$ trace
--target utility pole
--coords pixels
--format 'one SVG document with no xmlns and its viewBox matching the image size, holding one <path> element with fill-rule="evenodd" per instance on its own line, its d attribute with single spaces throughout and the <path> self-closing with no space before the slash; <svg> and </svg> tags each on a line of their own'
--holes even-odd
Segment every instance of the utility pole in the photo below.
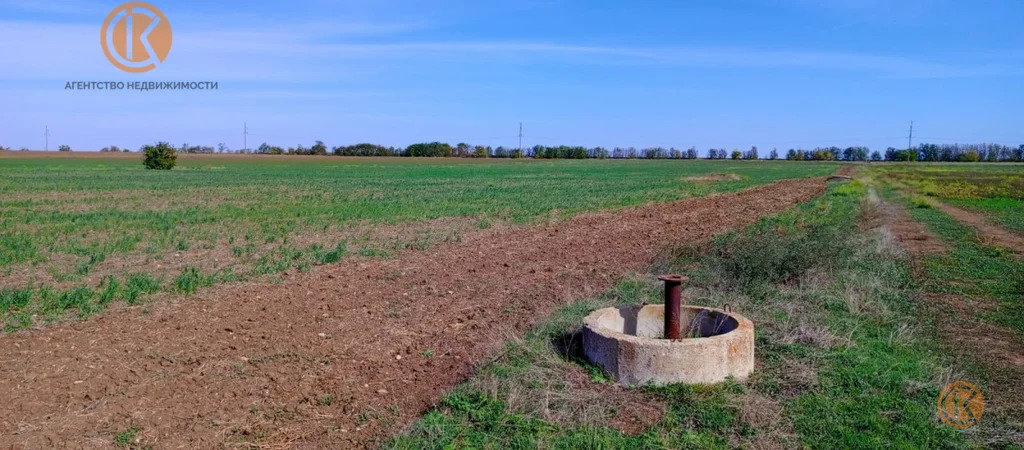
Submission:
<svg viewBox="0 0 1024 450">
<path fill-rule="evenodd" d="M 518 136 L 519 140 L 519 146 L 518 144 L 519 150 L 519 154 L 522 155 L 522 124 L 520 121 L 519 126 L 519 132 Z"/>
<path fill-rule="evenodd" d="M 247 123 L 243 121 L 243 148 L 242 152 L 244 153 L 248 152 L 247 141 L 248 130 L 247 129 Z"/>
<path fill-rule="evenodd" d="M 46 125 L 44 134 L 45 138 L 45 150 L 48 151 L 48 138 L 50 134 L 49 133 L 48 129 L 48 125 Z"/>
<path fill-rule="evenodd" d="M 908 151 L 912 150 L 912 143 L 913 125 L 913 121 L 911 121 L 908 139 Z"/>
</svg>

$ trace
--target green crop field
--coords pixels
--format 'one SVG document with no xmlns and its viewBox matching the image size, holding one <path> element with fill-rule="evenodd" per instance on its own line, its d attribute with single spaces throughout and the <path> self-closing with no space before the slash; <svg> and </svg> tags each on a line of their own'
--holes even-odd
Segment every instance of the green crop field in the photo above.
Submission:
<svg viewBox="0 0 1024 450">
<path fill-rule="evenodd" d="M 972 210 L 992 216 L 995 221 L 1006 228 L 1024 234 L 1024 164 L 944 164 L 927 166 L 903 165 L 886 166 L 878 171 L 881 177 L 910 187 L 919 194 L 936 198 L 952 205 Z"/>
<path fill-rule="evenodd" d="M 0 310 L 9 329 L 26 325 L 33 314 L 56 320 L 70 310 L 83 315 L 97 311 L 112 301 L 139 302 L 149 294 L 167 290 L 187 294 L 210 284 L 269 276 L 291 269 L 304 271 L 317 264 L 335 262 L 350 254 L 386 257 L 404 249 L 423 249 L 435 242 L 458 239 L 461 233 L 489 227 L 559 219 L 578 213 L 733 191 L 786 178 L 830 175 L 838 166 L 833 163 L 807 163 L 724 161 L 544 161 L 365 158 L 184 156 L 174 171 L 144 171 L 138 154 L 37 157 L 7 156 L 0 158 Z M 739 176 L 717 181 L 688 181 L 687 177 L 721 173 Z"/>
</svg>

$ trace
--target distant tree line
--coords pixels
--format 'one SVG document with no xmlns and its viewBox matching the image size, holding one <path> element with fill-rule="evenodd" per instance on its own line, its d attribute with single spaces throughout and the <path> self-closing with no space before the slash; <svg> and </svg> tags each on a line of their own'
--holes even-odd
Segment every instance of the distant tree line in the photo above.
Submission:
<svg viewBox="0 0 1024 450">
<path fill-rule="evenodd" d="M 994 144 L 977 144 L 973 145 L 957 144 L 921 144 L 912 149 L 898 149 L 890 147 L 883 153 L 876 151 L 871 151 L 866 147 L 849 147 L 842 149 L 838 147 L 816 148 L 812 150 L 790 149 L 785 157 L 788 160 L 888 161 L 966 162 L 1017 162 L 1024 161 L 1024 145 L 1015 148 L 1009 146 Z"/>
<path fill-rule="evenodd" d="M 261 154 L 278 154 L 360 156 L 452 157 L 485 158 L 584 159 L 700 159 L 699 151 L 694 147 L 684 150 L 675 148 L 653 147 L 638 149 L 634 147 L 617 147 L 610 149 L 602 147 L 566 146 L 549 146 L 537 145 L 523 149 L 474 145 L 460 143 L 455 146 L 439 142 L 413 144 L 405 148 L 384 146 L 367 143 L 335 147 L 329 151 L 321 140 L 310 147 L 300 146 L 285 148 L 263 144 L 254 152 Z M 911 150 L 889 148 L 883 153 L 861 146 L 841 147 L 820 147 L 812 149 L 789 149 L 784 158 L 788 160 L 808 161 L 927 161 L 971 162 L 980 161 L 1024 161 L 1024 144 L 1017 148 L 994 144 L 965 145 L 961 144 L 922 144 Z M 782 157 L 777 149 L 772 149 L 763 159 L 755 145 L 746 151 L 711 148 L 703 155 L 707 159 L 755 160 L 760 159 L 776 160 Z"/>
<path fill-rule="evenodd" d="M 234 152 L 239 153 L 304 155 L 426 157 L 497 158 L 570 159 L 698 159 L 702 156 L 694 146 L 686 149 L 655 147 L 642 148 L 620 147 L 549 146 L 537 145 L 523 149 L 474 145 L 460 143 L 454 146 L 441 142 L 415 143 L 404 148 L 366 143 L 329 148 L 323 141 L 316 140 L 312 146 L 301 145 L 285 148 L 264 143 L 254 150 L 243 149 Z M 1024 161 L 1024 145 L 1013 147 L 996 144 L 925 144 L 909 149 L 888 148 L 885 152 L 873 151 L 864 146 L 838 147 L 818 147 L 811 149 L 790 149 L 783 155 L 775 148 L 763 156 L 755 145 L 746 151 L 711 148 L 704 152 L 702 158 L 716 160 L 731 159 L 735 160 L 780 159 L 799 161 L 908 161 L 961 162 L 1005 162 Z M 186 143 L 175 149 L 181 153 L 233 153 L 231 149 L 221 142 L 217 147 L 192 145 Z M 102 152 L 122 152 L 118 146 L 103 147 Z M 62 145 L 62 151 L 70 151 L 68 147 Z"/>
<path fill-rule="evenodd" d="M 129 152 L 131 151 L 127 148 L 121 149 L 121 148 L 115 145 L 113 145 L 108 147 L 104 147 L 99 151 L 102 152 Z"/>
</svg>

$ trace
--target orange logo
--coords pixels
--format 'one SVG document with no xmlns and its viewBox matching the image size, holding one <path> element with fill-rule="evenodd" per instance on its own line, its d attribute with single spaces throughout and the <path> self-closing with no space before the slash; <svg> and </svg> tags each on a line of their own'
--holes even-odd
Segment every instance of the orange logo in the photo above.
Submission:
<svg viewBox="0 0 1024 450">
<path fill-rule="evenodd" d="M 967 428 L 975 425 L 980 419 L 984 410 L 984 399 L 982 393 L 973 384 L 962 381 L 956 381 L 946 386 L 941 393 L 938 400 L 937 407 L 943 421 L 956 428 Z"/>
<path fill-rule="evenodd" d="M 104 53 L 110 62 L 120 69 L 132 73 L 142 73 L 151 70 L 164 61 L 170 51 L 172 40 L 171 26 L 165 15 L 155 7 L 145 2 L 128 2 L 117 7 L 106 17 L 101 29 L 101 43 Z"/>
</svg>

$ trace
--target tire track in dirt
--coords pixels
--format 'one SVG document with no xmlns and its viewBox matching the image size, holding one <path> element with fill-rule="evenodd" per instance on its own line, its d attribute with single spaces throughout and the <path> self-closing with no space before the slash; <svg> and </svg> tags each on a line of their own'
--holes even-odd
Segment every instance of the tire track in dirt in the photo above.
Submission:
<svg viewBox="0 0 1024 450">
<path fill-rule="evenodd" d="M 356 258 L 309 273 L 289 276 L 282 282 L 226 285 L 206 290 L 188 300 L 157 303 L 144 315 L 139 308 L 125 308 L 80 322 L 60 324 L 41 331 L 26 330 L 3 338 L 0 356 L 0 447 L 92 447 L 111 444 L 114 433 L 137 426 L 139 443 L 160 448 L 181 448 L 260 445 L 309 448 L 374 447 L 435 403 L 505 341 L 568 302 L 603 291 L 626 273 L 643 269 L 659 257 L 664 245 L 703 239 L 784 210 L 825 192 L 824 178 L 781 181 L 738 192 L 612 212 L 585 214 L 561 223 L 504 230 L 382 260 Z"/>
<path fill-rule="evenodd" d="M 990 219 L 981 214 L 953 206 L 940 201 L 931 201 L 931 205 L 940 211 L 952 217 L 957 221 L 974 229 L 983 243 L 1011 250 L 1018 254 L 1024 254 L 1024 237 L 999 226 L 991 223 Z"/>
<path fill-rule="evenodd" d="M 920 199 L 932 207 L 950 216 L 959 222 L 975 230 L 982 243 L 1011 250 L 1024 257 L 1024 236 L 992 223 L 991 219 L 982 214 L 954 206 L 932 197 L 923 195 L 912 186 L 899 182 L 898 184 L 902 190 L 918 195 Z"/>
<path fill-rule="evenodd" d="M 920 304 L 933 321 L 948 350 L 988 366 L 990 382 L 999 389 L 984 394 L 992 406 L 1018 421 L 1024 419 L 1024 354 L 1021 349 L 1020 337 L 1011 329 L 979 318 L 978 312 L 990 311 L 998 307 L 991 299 L 963 295 L 923 292 Z M 927 280 L 928 276 L 921 268 L 921 261 L 930 255 L 946 252 L 945 244 L 928 230 L 924 223 L 913 220 L 904 208 L 884 201 L 871 192 L 871 200 L 881 206 L 881 224 L 889 230 L 897 241 L 908 253 L 917 279 Z M 1018 436 L 1008 438 L 1023 443 Z M 934 202 L 937 209 L 942 203 Z M 950 214 L 955 219 L 960 220 L 956 215 Z"/>
</svg>

